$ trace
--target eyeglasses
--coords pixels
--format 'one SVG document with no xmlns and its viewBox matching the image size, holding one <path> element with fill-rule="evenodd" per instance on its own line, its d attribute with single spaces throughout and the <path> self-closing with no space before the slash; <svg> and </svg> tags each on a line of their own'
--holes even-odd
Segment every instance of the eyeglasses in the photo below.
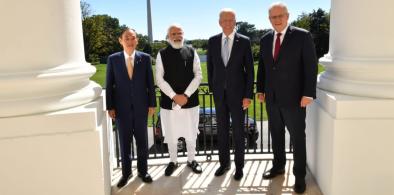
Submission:
<svg viewBox="0 0 394 195">
<path fill-rule="evenodd" d="M 286 16 L 288 15 L 286 14 L 281 14 L 279 15 L 273 16 L 269 16 L 269 17 L 271 20 L 282 19 Z"/>
<path fill-rule="evenodd" d="M 171 33 L 172 36 L 178 36 L 176 35 L 180 36 L 183 35 L 183 32 L 179 32 L 175 33 Z"/>
</svg>

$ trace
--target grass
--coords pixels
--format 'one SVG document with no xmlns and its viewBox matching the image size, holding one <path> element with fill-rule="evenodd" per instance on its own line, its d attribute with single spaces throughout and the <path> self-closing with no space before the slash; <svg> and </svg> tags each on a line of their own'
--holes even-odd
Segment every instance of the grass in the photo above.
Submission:
<svg viewBox="0 0 394 195">
<path fill-rule="evenodd" d="M 263 120 L 267 120 L 267 115 L 265 109 L 265 104 L 262 104 L 257 101 L 256 100 L 255 96 L 254 99 L 255 103 L 252 103 L 248 110 L 248 116 L 252 118 L 255 116 L 257 120 L 261 120 L 261 113 L 263 113 Z M 105 86 L 106 66 L 105 64 L 100 64 L 95 66 L 97 70 L 95 74 L 91 77 L 91 79 L 99 84 L 103 87 Z M 209 107 L 212 101 L 212 107 L 214 107 L 213 98 L 211 101 L 209 95 L 202 95 L 199 97 L 200 103 L 200 105 L 204 105 L 202 104 L 205 103 L 205 107 Z M 205 62 L 203 62 L 202 64 L 201 62 L 201 67 L 203 76 L 202 83 L 207 83 L 207 67 Z M 323 66 L 319 64 L 318 71 L 320 73 L 325 70 Z M 200 93 L 203 93 L 203 91 L 207 91 L 209 89 L 206 87 L 201 87 Z M 256 80 L 257 70 L 257 64 L 256 62 L 254 67 L 255 71 L 255 78 Z M 159 105 L 158 103 L 156 110 L 156 117 L 159 110 Z M 148 123 L 151 125 L 152 123 L 152 119 L 150 116 Z M 153 66 L 152 68 L 154 72 L 155 71 L 155 67 Z M 158 91 L 157 96 L 161 95 Z"/>
<path fill-rule="evenodd" d="M 106 64 L 98 64 L 100 65 L 95 65 L 96 69 L 96 72 L 90 79 L 94 81 L 103 87 L 105 87 L 106 68 Z"/>
</svg>

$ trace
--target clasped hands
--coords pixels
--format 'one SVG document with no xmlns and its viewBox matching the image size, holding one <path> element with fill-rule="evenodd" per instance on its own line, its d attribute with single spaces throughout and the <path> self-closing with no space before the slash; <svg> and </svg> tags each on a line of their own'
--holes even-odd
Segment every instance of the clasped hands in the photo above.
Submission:
<svg viewBox="0 0 394 195">
<path fill-rule="evenodd" d="M 173 100 L 176 104 L 180 106 L 184 106 L 188 101 L 188 97 L 184 94 L 176 94 L 173 98 Z"/>
</svg>

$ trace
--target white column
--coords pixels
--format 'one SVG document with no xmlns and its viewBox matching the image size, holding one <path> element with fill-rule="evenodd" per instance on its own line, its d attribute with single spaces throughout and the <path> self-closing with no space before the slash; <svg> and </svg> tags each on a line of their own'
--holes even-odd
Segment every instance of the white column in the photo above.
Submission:
<svg viewBox="0 0 394 195">
<path fill-rule="evenodd" d="M 394 154 L 394 62 L 394 28 L 392 24 L 394 20 L 394 0 L 331 0 L 330 45 L 329 53 L 319 60 L 325 67 L 326 71 L 319 77 L 317 93 L 317 99 L 308 110 L 307 119 L 307 134 L 308 166 L 315 177 L 323 193 L 332 195 L 355 194 L 394 194 Z"/>
<path fill-rule="evenodd" d="M 78 0 L 0 0 L 0 22 L 1 26 L 0 37 L 0 133 L 0 195 L 26 194 L 33 195 L 85 195 L 89 194 L 100 195 L 109 195 L 111 191 L 111 173 L 109 144 L 111 128 L 111 124 L 105 111 L 103 94 L 100 86 L 94 82 L 90 81 L 89 77 L 95 72 L 95 68 L 86 62 L 84 57 L 80 5 Z"/>
<path fill-rule="evenodd" d="M 330 52 L 319 61 L 325 66 L 326 72 L 321 75 L 318 87 L 322 89 L 356 96 L 386 98 L 394 98 L 394 41 L 393 37 L 394 31 L 393 21 L 394 17 L 394 13 L 392 10 L 394 7 L 394 1 L 386 0 L 368 1 L 370 0 L 348 0 L 344 1 L 332 0 L 331 6 L 330 37 Z"/>
<path fill-rule="evenodd" d="M 2 0 L 0 6 L 0 23 L 2 27 L 0 39 L 0 53 L 1 57 L 0 64 L 0 117 L 5 117 L 47 112 L 68 108 L 87 103 L 98 97 L 101 92 L 101 87 L 88 79 L 95 73 L 95 68 L 85 61 L 84 54 L 80 7 L 78 0 L 37 0 L 33 1 L 27 0 Z"/>
</svg>

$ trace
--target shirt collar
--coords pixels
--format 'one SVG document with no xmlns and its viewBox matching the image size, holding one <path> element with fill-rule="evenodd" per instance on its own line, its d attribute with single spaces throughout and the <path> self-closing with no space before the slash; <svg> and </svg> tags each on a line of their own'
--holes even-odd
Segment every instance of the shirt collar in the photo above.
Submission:
<svg viewBox="0 0 394 195">
<path fill-rule="evenodd" d="M 289 26 L 288 24 L 280 33 L 281 33 L 281 36 L 285 35 L 286 32 Z M 277 36 L 278 32 L 275 31 L 275 36 Z"/>
<path fill-rule="evenodd" d="M 232 33 L 228 35 L 228 37 L 230 40 L 234 40 L 235 32 L 234 30 Z M 226 37 L 226 36 L 223 32 L 222 34 L 222 39 L 223 41 Z"/>
<path fill-rule="evenodd" d="M 135 59 L 135 54 L 136 52 L 135 49 L 131 55 L 132 59 Z M 123 51 L 125 57 L 126 59 L 130 56 L 125 52 L 127 51 Z"/>
</svg>

